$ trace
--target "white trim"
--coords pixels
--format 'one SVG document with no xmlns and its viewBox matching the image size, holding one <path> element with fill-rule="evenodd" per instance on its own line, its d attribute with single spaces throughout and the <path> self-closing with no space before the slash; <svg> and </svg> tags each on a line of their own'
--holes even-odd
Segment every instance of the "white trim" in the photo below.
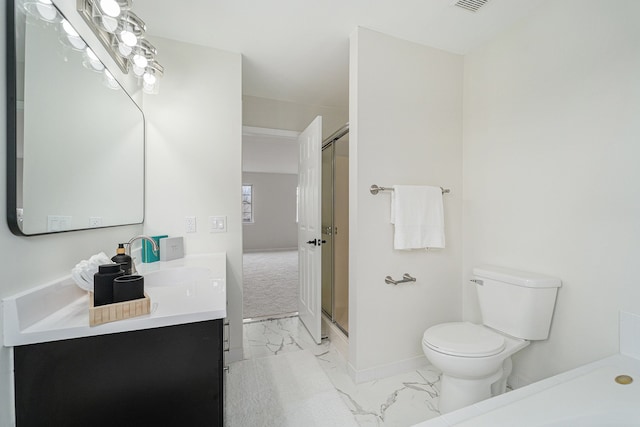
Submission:
<svg viewBox="0 0 640 427">
<path fill-rule="evenodd" d="M 247 126 L 242 126 L 242 133 L 243 137 L 250 137 L 261 138 L 267 140 L 272 138 L 275 141 L 281 141 L 285 140 L 293 143 L 297 143 L 297 138 L 301 132 L 287 130 L 267 128 Z"/>
</svg>

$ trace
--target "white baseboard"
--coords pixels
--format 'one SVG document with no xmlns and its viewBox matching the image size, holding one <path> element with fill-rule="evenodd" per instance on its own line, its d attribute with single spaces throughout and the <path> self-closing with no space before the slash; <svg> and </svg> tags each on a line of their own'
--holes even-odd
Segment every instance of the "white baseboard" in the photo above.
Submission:
<svg viewBox="0 0 640 427">
<path fill-rule="evenodd" d="M 400 361 L 363 370 L 357 370 L 349 363 L 347 367 L 349 374 L 354 382 L 357 384 L 372 381 L 415 370 L 428 364 L 426 356 L 422 355 Z"/>
</svg>

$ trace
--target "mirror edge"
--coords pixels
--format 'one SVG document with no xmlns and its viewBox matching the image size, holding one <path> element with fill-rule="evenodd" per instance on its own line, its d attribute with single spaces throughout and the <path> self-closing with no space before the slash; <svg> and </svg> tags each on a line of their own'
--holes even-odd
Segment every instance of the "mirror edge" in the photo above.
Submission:
<svg viewBox="0 0 640 427">
<path fill-rule="evenodd" d="M 16 60 L 15 7 L 14 1 L 8 0 L 6 3 L 5 17 L 6 23 L 6 32 L 5 36 L 6 42 L 6 56 L 5 60 L 6 84 L 7 95 L 6 97 L 7 107 L 6 128 L 7 145 L 6 174 L 6 193 L 7 221 L 10 231 L 14 234 L 20 236 L 25 236 L 18 224 L 17 211 L 17 128 L 16 120 L 17 114 L 17 92 Z"/>
<path fill-rule="evenodd" d="M 28 234 L 24 233 L 19 224 L 17 213 L 17 73 L 16 69 L 17 57 L 16 43 L 15 0 L 6 0 L 5 28 L 6 50 L 5 62 L 7 101 L 6 132 L 6 156 L 6 205 L 7 209 L 6 218 L 8 227 L 13 234 L 17 236 L 26 237 L 109 228 L 124 226 L 139 225 L 144 223 L 146 212 L 146 197 L 144 197 L 146 190 L 146 142 L 147 126 L 145 114 L 139 103 L 134 100 L 131 95 L 125 90 L 126 94 L 140 111 L 142 116 L 143 132 L 143 186 L 142 215 L 139 222 L 135 222 L 90 228 L 85 228 Z"/>
</svg>

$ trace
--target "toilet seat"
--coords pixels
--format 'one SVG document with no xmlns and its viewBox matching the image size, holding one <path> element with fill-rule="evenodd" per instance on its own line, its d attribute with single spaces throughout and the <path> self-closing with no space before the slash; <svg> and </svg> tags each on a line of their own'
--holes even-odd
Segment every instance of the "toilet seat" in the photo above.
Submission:
<svg viewBox="0 0 640 427">
<path fill-rule="evenodd" d="M 505 337 L 493 331 L 486 327 L 468 322 L 453 322 L 436 325 L 426 330 L 423 337 L 423 343 L 427 346 L 438 352 L 454 356 L 478 358 L 492 356 L 497 354 L 504 350 L 506 346 Z"/>
</svg>

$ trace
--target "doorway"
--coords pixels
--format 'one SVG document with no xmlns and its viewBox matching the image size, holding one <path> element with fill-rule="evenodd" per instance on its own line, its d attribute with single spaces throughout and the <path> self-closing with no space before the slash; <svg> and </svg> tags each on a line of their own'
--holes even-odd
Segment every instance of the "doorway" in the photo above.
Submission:
<svg viewBox="0 0 640 427">
<path fill-rule="evenodd" d="M 322 239 L 327 241 L 322 246 L 322 310 L 325 316 L 347 336 L 349 329 L 349 283 L 348 278 L 349 250 L 349 129 L 348 124 L 333 134 L 323 142 L 322 159 Z"/>
<path fill-rule="evenodd" d="M 298 150 L 297 139 L 299 132 L 243 126 L 243 175 L 242 198 L 243 248 L 243 317 L 245 322 L 257 321 L 268 318 L 277 318 L 297 315 L 298 279 L 297 228 L 296 221 Z"/>
</svg>

